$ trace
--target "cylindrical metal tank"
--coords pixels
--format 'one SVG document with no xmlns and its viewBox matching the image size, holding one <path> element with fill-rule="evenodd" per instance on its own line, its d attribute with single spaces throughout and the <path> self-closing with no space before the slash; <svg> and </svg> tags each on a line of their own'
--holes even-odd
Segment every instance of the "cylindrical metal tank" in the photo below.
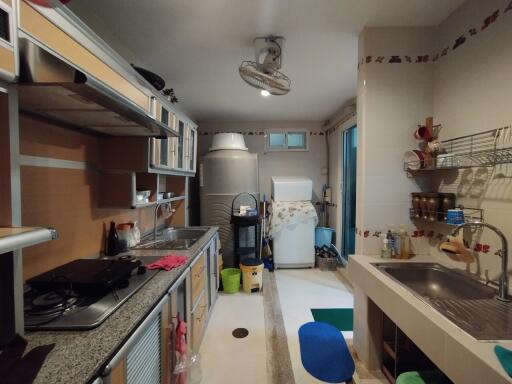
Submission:
<svg viewBox="0 0 512 384">
<path fill-rule="evenodd" d="M 230 222 L 231 214 L 231 205 L 235 196 L 242 192 L 254 194 L 259 202 L 258 161 L 257 154 L 249 153 L 245 147 L 243 136 L 239 134 L 216 134 L 210 152 L 201 158 L 199 167 L 200 197 L 201 225 L 210 226 L 218 226 L 222 244 L 224 267 L 234 267 L 233 232 Z M 237 203 L 254 205 L 249 196 L 246 202 L 245 198 L 237 199 Z"/>
</svg>

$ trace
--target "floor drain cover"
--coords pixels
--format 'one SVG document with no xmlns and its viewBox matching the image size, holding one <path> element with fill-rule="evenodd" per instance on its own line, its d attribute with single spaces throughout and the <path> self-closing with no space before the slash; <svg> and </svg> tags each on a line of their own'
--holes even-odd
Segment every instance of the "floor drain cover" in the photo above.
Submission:
<svg viewBox="0 0 512 384">
<path fill-rule="evenodd" d="M 247 329 L 243 328 L 238 328 L 234 330 L 233 329 L 232 335 L 236 338 L 245 338 L 247 335 L 248 337 L 249 332 Z"/>
</svg>

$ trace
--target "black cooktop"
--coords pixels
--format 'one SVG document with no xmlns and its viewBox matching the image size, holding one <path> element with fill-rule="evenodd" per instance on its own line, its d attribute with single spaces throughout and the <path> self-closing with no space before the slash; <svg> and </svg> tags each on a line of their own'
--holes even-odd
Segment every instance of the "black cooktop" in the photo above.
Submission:
<svg viewBox="0 0 512 384">
<path fill-rule="evenodd" d="M 87 259 L 80 259 L 68 263 L 30 279 L 27 282 L 32 289 L 40 290 L 63 289 L 89 295 L 101 294 L 110 291 L 114 288 L 125 285 L 133 270 L 141 266 L 141 261 L 134 259 L 123 260 Z"/>
<path fill-rule="evenodd" d="M 160 256 L 148 256 L 138 260 L 133 255 L 125 255 L 113 260 L 99 259 L 86 259 L 74 261 L 35 277 L 27 281 L 29 288 L 24 295 L 25 329 L 30 330 L 79 330 L 92 329 L 100 324 L 154 276 L 158 273 L 158 270 L 147 270 L 142 265 L 141 259 L 146 263 L 150 263 L 160 258 Z"/>
</svg>

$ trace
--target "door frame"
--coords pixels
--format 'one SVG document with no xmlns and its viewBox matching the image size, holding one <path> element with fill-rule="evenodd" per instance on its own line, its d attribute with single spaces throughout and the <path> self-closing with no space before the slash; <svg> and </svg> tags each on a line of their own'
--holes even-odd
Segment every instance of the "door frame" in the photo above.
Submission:
<svg viewBox="0 0 512 384">
<path fill-rule="evenodd" d="M 354 171 L 356 179 L 354 186 L 356 188 L 357 180 L 357 123 L 345 129 L 341 133 L 341 160 L 340 195 L 340 200 L 341 202 L 339 212 L 338 211 L 340 226 L 340 245 L 339 243 L 341 257 L 347 261 L 348 261 L 349 252 L 345 251 L 345 222 L 346 218 L 345 213 L 345 208 L 347 203 L 346 188 L 345 190 L 346 180 L 346 171 L 347 167 L 345 160 L 347 143 L 345 138 L 349 131 L 355 130 L 356 134 L 355 140 L 356 144 L 356 155 L 354 160 L 356 169 Z M 355 196 L 357 196 L 357 189 L 356 189 Z M 354 225 L 355 223 L 355 216 L 354 218 Z M 354 246 L 355 244 L 355 237 L 354 239 Z"/>
</svg>

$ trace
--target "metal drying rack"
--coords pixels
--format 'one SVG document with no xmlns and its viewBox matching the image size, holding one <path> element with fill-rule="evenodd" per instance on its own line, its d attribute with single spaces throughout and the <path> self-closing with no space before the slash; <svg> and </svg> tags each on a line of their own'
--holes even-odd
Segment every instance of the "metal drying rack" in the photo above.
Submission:
<svg viewBox="0 0 512 384">
<path fill-rule="evenodd" d="M 408 162 L 404 162 L 404 170 L 410 174 L 425 171 L 429 171 L 478 167 L 493 167 L 500 164 L 512 163 L 512 127 L 508 126 L 479 133 L 442 141 L 442 146 L 445 153 L 439 154 L 430 161 L 420 160 Z"/>
</svg>

